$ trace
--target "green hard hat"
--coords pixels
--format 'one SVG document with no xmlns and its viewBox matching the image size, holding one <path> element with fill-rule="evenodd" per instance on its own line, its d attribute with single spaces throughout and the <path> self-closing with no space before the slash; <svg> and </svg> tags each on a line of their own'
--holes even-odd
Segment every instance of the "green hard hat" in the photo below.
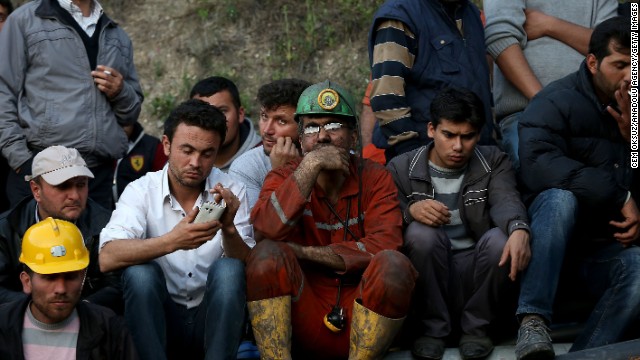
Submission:
<svg viewBox="0 0 640 360">
<path fill-rule="evenodd" d="M 331 115 L 351 118 L 355 123 L 356 117 L 353 99 L 350 93 L 342 87 L 327 80 L 326 81 L 312 85 L 305 89 L 299 98 L 297 105 L 295 116 L 296 122 L 299 122 L 299 117 L 303 115 Z"/>
</svg>

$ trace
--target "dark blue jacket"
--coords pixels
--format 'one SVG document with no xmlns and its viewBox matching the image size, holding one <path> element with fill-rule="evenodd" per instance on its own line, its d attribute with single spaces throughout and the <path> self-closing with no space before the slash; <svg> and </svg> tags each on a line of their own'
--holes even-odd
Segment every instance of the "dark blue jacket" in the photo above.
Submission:
<svg viewBox="0 0 640 360">
<path fill-rule="evenodd" d="M 131 138 L 135 140 L 130 146 L 126 156 L 116 162 L 113 189 L 113 198 L 115 203 L 128 184 L 149 172 L 161 170 L 166 162 L 167 158 L 163 151 L 163 147 L 159 139 L 145 133 L 143 127 L 138 123 L 136 123 Z"/>
<path fill-rule="evenodd" d="M 611 220 L 620 220 L 620 212 L 630 190 L 636 202 L 640 199 L 638 169 L 631 169 L 630 144 L 623 139 L 616 121 L 606 110 L 607 103 L 602 105 L 595 94 L 590 73 L 584 61 L 578 71 L 550 84 L 534 97 L 522 116 L 519 125 L 521 177 L 527 201 L 546 189 L 557 188 L 571 191 L 576 196 L 580 208 L 578 229 L 590 238 L 612 238 L 613 230 L 607 223 Z"/>
<path fill-rule="evenodd" d="M 405 80 L 405 93 L 413 117 L 394 121 L 394 127 L 402 123 L 400 133 L 406 131 L 417 131 L 420 135 L 420 140 L 413 139 L 416 148 L 427 143 L 426 126 L 430 119 L 429 110 L 431 102 L 439 91 L 448 86 L 462 87 L 471 90 L 481 98 L 485 107 L 486 121 L 482 136 L 481 143 L 494 143 L 490 140 L 493 129 L 491 110 L 492 98 L 484 37 L 484 30 L 479 11 L 476 6 L 465 0 L 461 1 L 461 5 L 456 11 L 455 17 L 462 20 L 464 31 L 464 38 L 459 32 L 455 22 L 447 13 L 440 0 L 388 0 L 376 12 L 369 35 L 369 58 L 372 63 L 375 38 L 375 31 L 381 21 L 387 19 L 400 20 L 412 31 L 416 38 L 417 46 L 414 64 Z M 386 143 L 375 143 L 380 147 L 387 147 Z M 385 138 L 392 134 L 388 134 L 382 129 Z"/>
<path fill-rule="evenodd" d="M 80 301 L 76 306 L 80 323 L 80 327 L 76 349 L 76 360 L 137 360 L 138 356 L 130 334 L 124 323 L 124 319 L 116 315 L 108 308 Z M 1 360 L 24 360 L 22 336 L 24 318 L 27 307 L 31 301 L 31 297 L 24 297 L 23 299 L 0 305 L 0 355 Z"/>
</svg>

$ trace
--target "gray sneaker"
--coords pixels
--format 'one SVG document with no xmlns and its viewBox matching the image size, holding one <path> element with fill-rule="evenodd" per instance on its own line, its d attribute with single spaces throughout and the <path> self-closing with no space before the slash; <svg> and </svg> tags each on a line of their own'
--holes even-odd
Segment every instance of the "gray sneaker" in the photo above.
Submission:
<svg viewBox="0 0 640 360">
<path fill-rule="evenodd" d="M 521 324 L 518 333 L 517 342 L 515 348 L 515 352 L 517 360 L 540 360 L 553 359 L 555 355 L 548 329 L 543 320 L 537 316 L 533 316 Z"/>
</svg>

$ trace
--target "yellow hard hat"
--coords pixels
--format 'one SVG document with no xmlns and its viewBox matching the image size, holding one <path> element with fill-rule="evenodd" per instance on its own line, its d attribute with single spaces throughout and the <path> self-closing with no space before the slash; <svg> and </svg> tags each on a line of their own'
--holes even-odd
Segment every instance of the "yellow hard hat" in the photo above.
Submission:
<svg viewBox="0 0 640 360">
<path fill-rule="evenodd" d="M 72 223 L 67 221 L 55 219 L 50 217 L 31 226 L 24 234 L 22 244 L 22 250 L 19 260 L 27 266 L 33 271 L 40 274 L 50 274 L 76 271 L 84 269 L 89 265 L 89 253 L 86 247 L 81 233 L 77 227 Z"/>
</svg>

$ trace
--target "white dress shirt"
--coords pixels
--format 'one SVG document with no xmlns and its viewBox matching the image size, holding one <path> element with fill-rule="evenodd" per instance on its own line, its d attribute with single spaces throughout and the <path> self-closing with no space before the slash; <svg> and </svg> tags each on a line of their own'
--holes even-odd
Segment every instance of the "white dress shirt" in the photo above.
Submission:
<svg viewBox="0 0 640 360">
<path fill-rule="evenodd" d="M 168 178 L 168 164 L 161 171 L 151 172 L 129 184 L 120 197 L 110 220 L 100 234 L 100 249 L 109 242 L 120 239 L 146 239 L 160 236 L 170 232 L 187 213 L 170 193 Z M 222 244 L 222 232 L 218 231 L 212 240 L 193 250 L 179 250 L 155 259 L 163 270 L 169 294 L 175 302 L 190 308 L 198 306 L 203 298 L 209 268 L 215 260 L 225 256 Z M 250 247 L 254 247 L 253 230 L 249 222 L 250 209 L 244 185 L 234 180 L 228 175 L 215 168 L 206 180 L 205 189 L 200 195 L 195 205 L 199 206 L 206 201 L 213 201 L 213 196 L 207 191 L 218 183 L 231 190 L 240 200 L 240 205 L 234 220 L 238 233 Z"/>
<path fill-rule="evenodd" d="M 97 0 L 93 1 L 91 12 L 89 16 L 85 17 L 82 13 L 81 9 L 70 0 L 58 0 L 59 5 L 65 10 L 71 14 L 71 15 L 90 38 L 95 31 L 98 21 L 100 17 L 103 13 L 103 9 Z"/>
</svg>

